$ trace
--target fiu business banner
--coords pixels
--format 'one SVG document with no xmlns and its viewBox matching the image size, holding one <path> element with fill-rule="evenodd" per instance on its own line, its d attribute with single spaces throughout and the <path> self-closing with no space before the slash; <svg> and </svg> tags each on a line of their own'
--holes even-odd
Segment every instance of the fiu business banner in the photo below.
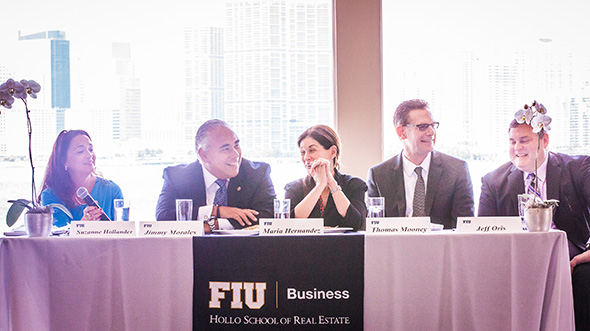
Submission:
<svg viewBox="0 0 590 331">
<path fill-rule="evenodd" d="M 249 237 L 219 236 L 193 237 L 194 263 L 193 330 L 229 329 L 274 330 L 317 330 L 359 330 L 363 327 L 364 253 L 364 235 L 353 235 L 323 236 Z"/>
</svg>

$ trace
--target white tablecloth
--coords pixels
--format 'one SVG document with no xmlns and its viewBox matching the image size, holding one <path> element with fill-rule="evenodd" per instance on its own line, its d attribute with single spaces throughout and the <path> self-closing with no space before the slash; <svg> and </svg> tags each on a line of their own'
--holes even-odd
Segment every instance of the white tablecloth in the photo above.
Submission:
<svg viewBox="0 0 590 331">
<path fill-rule="evenodd" d="M 97 238 L 0 238 L 0 330 L 192 330 L 193 261 L 192 238 L 123 238 L 119 239 Z"/>
<path fill-rule="evenodd" d="M 545 233 L 485 234 L 466 234 L 442 232 L 427 235 L 365 236 L 365 285 L 364 320 L 365 330 L 574 330 L 574 324 L 572 292 L 566 234 L 560 231 Z"/>
</svg>

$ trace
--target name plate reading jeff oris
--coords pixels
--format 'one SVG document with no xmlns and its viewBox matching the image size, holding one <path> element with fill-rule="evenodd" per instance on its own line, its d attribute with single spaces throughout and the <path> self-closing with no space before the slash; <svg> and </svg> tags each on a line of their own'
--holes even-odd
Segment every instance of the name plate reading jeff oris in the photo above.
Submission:
<svg viewBox="0 0 590 331">
<path fill-rule="evenodd" d="M 384 235 L 401 234 L 419 234 L 431 232 L 430 217 L 387 217 L 385 218 L 366 218 L 366 234 Z"/>
<path fill-rule="evenodd" d="M 299 219 L 294 218 L 290 219 L 259 219 L 259 235 L 278 235 L 282 236 L 287 235 L 320 235 L 324 233 L 324 220 L 321 218 L 313 218 Z"/>
<path fill-rule="evenodd" d="M 144 237 L 167 237 L 190 236 L 202 236 L 204 232 L 203 228 L 204 226 L 203 221 L 155 221 L 153 222 L 140 222 L 138 235 Z"/>
<path fill-rule="evenodd" d="M 458 217 L 456 231 L 463 233 L 510 233 L 523 232 L 522 223 L 520 217 L 498 217 L 494 216 L 492 217 Z"/>
<path fill-rule="evenodd" d="M 121 221 L 71 221 L 70 236 L 73 237 L 136 237 L 136 231 L 135 222 Z"/>
</svg>

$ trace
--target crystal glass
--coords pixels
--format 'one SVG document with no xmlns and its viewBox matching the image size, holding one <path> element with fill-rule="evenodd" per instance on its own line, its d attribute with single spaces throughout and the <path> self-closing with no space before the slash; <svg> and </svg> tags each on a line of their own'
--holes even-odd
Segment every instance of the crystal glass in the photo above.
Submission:
<svg viewBox="0 0 590 331">
<path fill-rule="evenodd" d="M 129 200 L 123 199 L 114 199 L 115 219 L 115 221 L 129 221 L 130 213 L 130 204 Z"/>
<path fill-rule="evenodd" d="M 176 199 L 176 220 L 179 221 L 188 221 L 192 220 L 192 217 L 193 203 L 192 199 Z"/>
<path fill-rule="evenodd" d="M 367 199 L 367 203 L 368 213 L 367 217 L 372 218 L 374 218 L 385 217 L 384 208 L 384 197 L 368 197 Z"/>
<path fill-rule="evenodd" d="M 290 199 L 274 199 L 274 218 L 290 218 Z"/>
</svg>

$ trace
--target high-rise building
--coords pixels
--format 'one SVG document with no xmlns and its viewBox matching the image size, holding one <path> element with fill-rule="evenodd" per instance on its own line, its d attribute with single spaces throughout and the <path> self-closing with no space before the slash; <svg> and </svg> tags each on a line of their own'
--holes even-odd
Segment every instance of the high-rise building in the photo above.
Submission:
<svg viewBox="0 0 590 331">
<path fill-rule="evenodd" d="M 27 68 L 20 68 L 19 71 L 27 72 L 32 76 L 27 79 L 40 80 L 45 96 L 48 107 L 45 109 L 52 109 L 55 113 L 55 125 L 54 132 L 58 133 L 65 128 L 65 116 L 66 110 L 70 108 L 70 44 L 66 37 L 66 33 L 62 31 L 45 31 L 26 35 L 22 35 L 19 30 L 19 50 L 29 58 L 26 64 Z M 43 108 L 47 107 L 44 103 Z M 39 76 L 40 74 L 41 78 L 35 78 Z"/>
<path fill-rule="evenodd" d="M 207 120 L 214 118 L 225 119 L 224 108 L 224 62 L 223 29 L 216 27 L 206 27 L 204 28 L 186 28 L 184 32 L 185 66 L 184 89 L 185 89 L 184 110 L 181 114 L 180 122 L 182 127 L 182 136 L 186 140 L 192 141 L 199 126 Z"/>
<path fill-rule="evenodd" d="M 250 156 L 295 156 L 299 153 L 295 142 L 299 134 L 309 126 L 317 124 L 333 125 L 334 115 L 332 37 L 332 10 L 331 1 L 324 0 L 276 1 L 267 0 L 245 1 L 231 1 L 226 2 L 226 28 L 224 32 L 225 108 L 224 118 L 238 134 L 242 143 L 242 149 Z"/>
<path fill-rule="evenodd" d="M 113 109 L 113 139 L 119 139 L 123 141 L 142 138 L 141 94 L 140 79 L 135 76 L 135 71 L 134 64 L 131 58 L 131 48 L 129 43 L 119 43 L 112 43 L 112 58 L 114 62 L 114 71 L 116 82 L 115 87 L 119 100 L 118 109 Z"/>
</svg>

